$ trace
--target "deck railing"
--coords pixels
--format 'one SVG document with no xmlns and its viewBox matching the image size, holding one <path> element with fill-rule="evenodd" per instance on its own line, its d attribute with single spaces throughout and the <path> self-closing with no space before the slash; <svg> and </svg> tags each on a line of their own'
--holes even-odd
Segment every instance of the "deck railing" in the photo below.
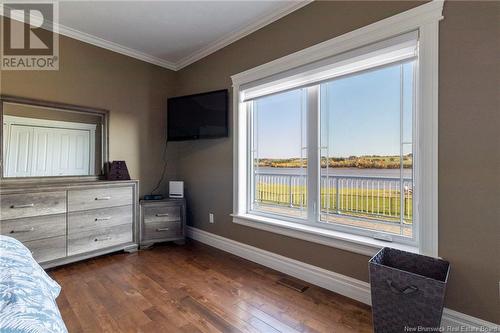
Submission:
<svg viewBox="0 0 500 333">
<path fill-rule="evenodd" d="M 410 223 L 412 219 L 412 209 L 413 191 L 411 178 L 387 177 L 361 176 L 335 175 L 322 175 L 320 181 L 321 213 L 326 214 L 339 214 L 371 217 Z M 259 172 L 255 174 L 256 188 L 254 198 L 257 203 L 298 208 L 307 207 L 307 179 L 305 175 L 297 174 L 282 174 Z"/>
</svg>

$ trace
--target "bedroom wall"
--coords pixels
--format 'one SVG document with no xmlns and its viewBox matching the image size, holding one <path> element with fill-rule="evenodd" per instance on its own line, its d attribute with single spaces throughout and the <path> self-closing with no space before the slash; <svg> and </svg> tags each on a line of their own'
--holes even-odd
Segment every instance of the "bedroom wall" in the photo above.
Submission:
<svg viewBox="0 0 500 333">
<path fill-rule="evenodd" d="M 230 76 L 408 9 L 422 3 L 405 1 L 375 2 L 346 2 L 333 1 L 313 3 L 187 67 L 177 73 L 62 36 L 60 40 L 60 71 L 34 71 L 0 72 L 0 93 L 24 97 L 110 109 L 110 160 L 126 160 L 132 177 L 140 180 L 141 194 L 148 193 L 154 186 L 161 172 L 163 145 L 165 138 L 165 106 L 167 97 L 231 87 Z M 500 143 L 497 138 L 500 125 L 499 109 L 498 36 L 498 16 L 500 6 L 498 2 L 466 2 L 446 1 L 444 11 L 445 19 L 441 22 L 440 41 L 439 189 L 439 255 L 451 261 L 452 267 L 446 307 L 500 324 L 499 312 L 500 248 L 498 240 L 500 232 Z M 186 180 L 186 194 L 189 204 L 189 223 L 198 228 L 349 276 L 366 281 L 368 277 L 366 256 L 233 224 L 229 216 L 232 210 L 232 138 L 169 144 L 169 177 Z M 208 212 L 215 213 L 216 224 L 208 224 Z"/>
<path fill-rule="evenodd" d="M 500 304 L 499 297 L 500 264 L 499 257 L 500 147 L 497 134 L 500 127 L 498 88 L 498 14 L 500 7 L 499 2 L 464 2 L 446 1 L 440 32 L 440 83 L 439 148 L 439 255 L 451 261 L 451 275 L 446 302 L 448 308 L 490 321 L 499 323 Z M 179 178 L 185 180 L 191 226 L 368 282 L 367 261 L 368 257 L 333 248 L 234 224 L 229 215 L 232 211 L 232 138 L 172 144 L 171 157 L 175 162 Z M 226 88 L 230 88 L 232 75 L 408 9 L 423 2 L 344 2 L 333 1 L 313 3 L 179 71 L 175 95 L 181 95 Z M 208 224 L 208 212 L 215 213 L 215 224 Z"/>
<path fill-rule="evenodd" d="M 110 130 L 109 134 L 110 160 L 125 160 L 132 178 L 140 180 L 140 189 L 141 195 L 148 193 L 154 188 L 162 172 L 162 156 L 166 137 L 165 122 L 166 98 L 172 95 L 175 72 L 60 35 L 60 67 L 58 71 L 0 71 L 0 93 L 9 95 L 106 109 L 110 111 Z M 175 175 L 173 164 L 169 164 L 169 175 Z"/>
</svg>

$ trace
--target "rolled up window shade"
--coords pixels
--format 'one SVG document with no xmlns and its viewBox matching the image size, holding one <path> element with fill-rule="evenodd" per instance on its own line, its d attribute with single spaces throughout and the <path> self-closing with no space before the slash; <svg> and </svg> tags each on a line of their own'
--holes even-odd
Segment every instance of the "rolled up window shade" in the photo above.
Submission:
<svg viewBox="0 0 500 333">
<path fill-rule="evenodd" d="M 418 57 L 418 31 L 413 31 L 398 36 L 358 48 L 298 67 L 252 82 L 247 83 L 240 86 L 240 97 L 242 102 L 277 93 L 289 90 L 312 85 L 338 77 L 394 63 L 406 61 Z"/>
</svg>

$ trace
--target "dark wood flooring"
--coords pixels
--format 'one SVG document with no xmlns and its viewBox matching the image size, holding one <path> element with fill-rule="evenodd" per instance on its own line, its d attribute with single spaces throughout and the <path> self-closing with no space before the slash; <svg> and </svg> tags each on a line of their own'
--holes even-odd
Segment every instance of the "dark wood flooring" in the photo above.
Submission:
<svg viewBox="0 0 500 333">
<path fill-rule="evenodd" d="M 315 286 L 310 286 L 303 294 L 276 282 L 286 275 L 191 240 L 186 246 L 162 245 L 132 254 L 117 253 L 53 269 L 48 273 L 62 285 L 62 291 L 57 300 L 64 320 L 70 333 L 79 332 L 253 332 L 285 333 L 306 332 L 372 332 L 370 307 Z"/>
</svg>

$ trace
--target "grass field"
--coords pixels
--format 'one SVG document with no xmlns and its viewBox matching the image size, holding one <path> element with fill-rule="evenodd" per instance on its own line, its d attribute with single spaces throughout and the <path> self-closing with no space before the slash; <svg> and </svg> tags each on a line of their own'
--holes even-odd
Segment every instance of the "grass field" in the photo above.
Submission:
<svg viewBox="0 0 500 333">
<path fill-rule="evenodd" d="M 340 190 L 337 203 L 337 194 L 335 188 L 323 188 L 321 191 L 321 210 L 336 213 L 341 213 L 347 215 L 371 217 L 373 218 L 382 217 L 386 220 L 392 220 L 399 223 L 400 218 L 401 204 L 400 190 L 372 190 L 364 188 L 357 188 L 351 187 Z M 257 184 L 256 201 L 261 203 L 289 207 L 291 202 L 292 207 L 303 207 L 307 206 L 307 195 L 305 186 L 290 186 L 261 182 Z M 409 191 L 405 191 L 404 200 L 404 221 L 411 224 L 412 218 L 412 193 Z"/>
<path fill-rule="evenodd" d="M 399 169 L 401 166 L 400 156 L 351 156 L 349 157 L 322 157 L 320 163 L 322 168 L 328 167 L 333 168 L 350 168 L 369 169 L 373 168 L 378 169 Z M 255 161 L 255 165 L 259 167 L 288 168 L 292 168 L 307 167 L 307 160 L 299 158 L 279 159 L 262 158 Z M 413 157 L 411 154 L 403 155 L 403 168 L 412 168 L 413 162 Z"/>
</svg>

